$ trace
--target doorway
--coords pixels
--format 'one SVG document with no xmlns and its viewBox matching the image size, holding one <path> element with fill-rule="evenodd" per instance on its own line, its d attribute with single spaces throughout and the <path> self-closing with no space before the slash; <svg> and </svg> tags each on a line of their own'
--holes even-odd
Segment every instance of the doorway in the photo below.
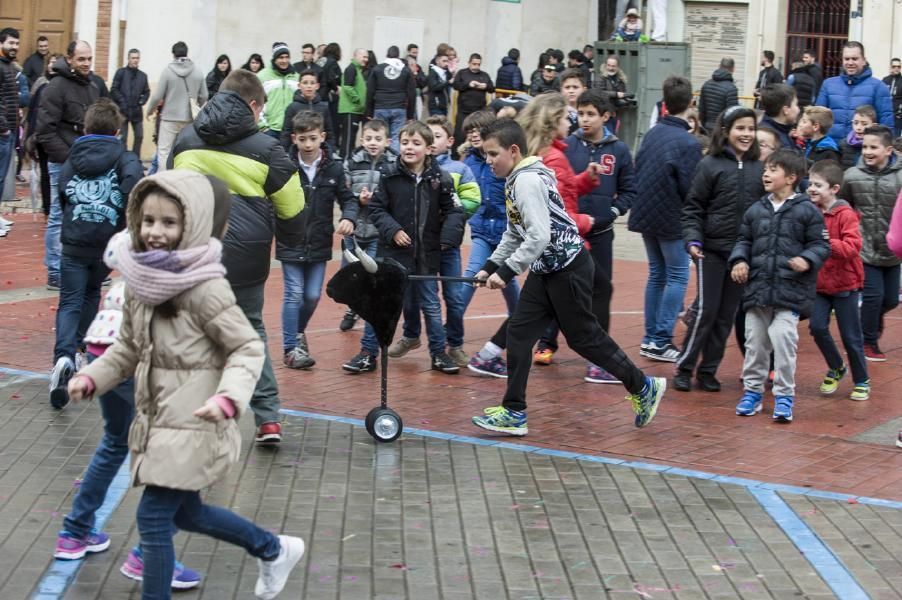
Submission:
<svg viewBox="0 0 902 600">
<path fill-rule="evenodd" d="M 75 0 L 1 0 L 0 5 L 0 22 L 5 26 L 16 28 L 21 32 L 19 57 L 23 61 L 35 51 L 37 37 L 44 34 L 49 40 L 51 53 L 63 54 L 73 37 L 73 21 Z"/>
<path fill-rule="evenodd" d="M 813 50 L 817 57 L 817 63 L 822 67 L 824 79 L 840 74 L 842 65 L 842 46 L 848 40 L 851 0 L 790 0 L 788 5 L 787 42 L 786 54 L 787 64 L 800 59 L 805 50 Z"/>
</svg>

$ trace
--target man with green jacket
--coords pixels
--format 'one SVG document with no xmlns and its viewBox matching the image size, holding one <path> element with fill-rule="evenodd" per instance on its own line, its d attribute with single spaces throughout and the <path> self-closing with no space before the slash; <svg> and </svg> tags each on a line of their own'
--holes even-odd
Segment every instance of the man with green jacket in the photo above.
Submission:
<svg viewBox="0 0 902 600">
<path fill-rule="evenodd" d="M 357 48 L 351 62 L 344 72 L 341 85 L 338 112 L 340 116 L 340 136 L 339 151 L 342 157 L 348 157 L 354 149 L 359 126 L 364 117 L 367 93 L 366 80 L 363 74 L 363 70 L 368 64 L 368 53 L 365 49 Z"/>
<path fill-rule="evenodd" d="M 270 67 L 263 69 L 258 73 L 258 77 L 262 83 L 266 94 L 266 103 L 264 107 L 260 125 L 265 132 L 276 139 L 280 139 L 286 109 L 293 100 L 294 95 L 298 88 L 299 76 L 291 64 L 289 47 L 283 42 L 275 42 L 272 47 L 272 58 Z"/>
</svg>

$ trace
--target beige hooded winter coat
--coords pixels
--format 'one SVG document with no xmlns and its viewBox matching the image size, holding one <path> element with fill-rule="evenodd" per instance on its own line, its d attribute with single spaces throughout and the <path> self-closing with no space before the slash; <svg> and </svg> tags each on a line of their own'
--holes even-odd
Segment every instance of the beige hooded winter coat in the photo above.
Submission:
<svg viewBox="0 0 902 600">
<path fill-rule="evenodd" d="M 135 375 L 136 416 L 130 429 L 131 471 L 133 485 L 152 485 L 183 490 L 201 490 L 223 478 L 240 456 L 240 435 L 237 421 L 249 402 L 264 361 L 264 345 L 239 308 L 226 278 L 218 278 L 204 282 L 176 296 L 173 300 L 178 311 L 174 318 L 161 317 L 153 307 L 138 301 L 127 289 L 120 339 L 103 356 L 80 372 L 94 380 L 96 395 L 103 394 L 131 375 Z M 163 175 L 139 182 L 131 194 L 128 209 L 128 230 L 136 246 L 141 219 L 139 203 L 135 200 L 148 185 L 158 184 L 181 202 L 185 221 L 183 235 L 178 250 L 208 244 L 212 228 L 214 204 L 212 190 L 206 177 L 189 171 L 169 171 Z M 231 398 L 237 410 L 235 418 L 213 423 L 196 418 L 193 413 L 211 397 L 219 394 Z"/>
</svg>

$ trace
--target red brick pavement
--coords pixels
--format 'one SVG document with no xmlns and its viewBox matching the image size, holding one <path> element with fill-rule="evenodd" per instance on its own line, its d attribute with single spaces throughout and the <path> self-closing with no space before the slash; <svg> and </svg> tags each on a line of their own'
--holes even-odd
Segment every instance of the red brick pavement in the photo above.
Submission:
<svg viewBox="0 0 902 600">
<path fill-rule="evenodd" d="M 766 413 L 755 418 L 737 418 L 733 411 L 742 387 L 738 380 L 742 358 L 733 344 L 729 347 L 720 374 L 724 389 L 720 394 L 669 392 L 654 424 L 643 430 L 635 429 L 621 386 L 584 384 L 584 362 L 566 347 L 556 355 L 554 366 L 533 368 L 529 389 L 531 433 L 522 442 L 576 452 L 596 453 L 775 482 L 902 500 L 902 452 L 892 447 L 854 442 L 852 437 L 902 414 L 895 385 L 902 385 L 900 313 L 890 314 L 882 346 L 890 358 L 885 364 L 870 364 L 873 387 L 871 401 L 858 403 L 848 400 L 849 384 L 845 381 L 835 397 L 821 397 L 817 391 L 825 366 L 807 331 L 802 331 L 799 358 L 796 420 L 790 425 L 774 425 Z M 276 366 L 285 407 L 362 418 L 379 402 L 378 374 L 350 375 L 342 371 L 339 364 L 357 352 L 360 330 L 340 334 L 336 328 L 344 308 L 324 297 L 308 329 L 308 340 L 318 365 L 310 371 L 294 371 Z M 431 372 L 425 347 L 390 363 L 389 403 L 401 414 L 407 426 L 473 436 L 484 434 L 470 424 L 470 416 L 501 400 L 504 381 L 473 376 L 465 370 L 455 377 Z M 47 370 L 53 341 L 53 300 L 31 300 L 0 305 L 0 364 L 22 369 Z M 643 323 L 641 312 L 646 268 L 642 262 L 615 261 L 613 334 L 639 365 L 653 375 L 670 376 L 672 366 L 643 359 L 637 354 Z M 39 224 L 32 224 L 30 216 L 18 216 L 14 233 L 0 241 L 0 290 L 19 289 L 43 284 L 45 275 L 41 262 L 43 246 Z M 500 293 L 479 289 L 467 316 L 466 350 L 475 352 L 501 322 L 504 305 Z M 276 358 L 280 355 L 281 272 L 275 268 L 268 282 L 265 318 L 271 335 L 270 348 Z M 333 261 L 330 274 L 339 266 Z"/>
</svg>

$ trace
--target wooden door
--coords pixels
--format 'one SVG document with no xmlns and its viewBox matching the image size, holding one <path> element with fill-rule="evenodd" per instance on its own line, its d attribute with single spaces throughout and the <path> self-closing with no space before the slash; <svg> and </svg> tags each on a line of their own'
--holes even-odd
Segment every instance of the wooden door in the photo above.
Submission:
<svg viewBox="0 0 902 600">
<path fill-rule="evenodd" d="M 37 37 L 44 34 L 50 42 L 50 51 L 54 53 L 64 53 L 73 36 L 73 20 L 75 0 L 1 0 L 0 5 L 0 22 L 5 26 L 13 27 L 19 30 L 21 35 L 19 57 L 22 62 L 35 51 Z"/>
</svg>

